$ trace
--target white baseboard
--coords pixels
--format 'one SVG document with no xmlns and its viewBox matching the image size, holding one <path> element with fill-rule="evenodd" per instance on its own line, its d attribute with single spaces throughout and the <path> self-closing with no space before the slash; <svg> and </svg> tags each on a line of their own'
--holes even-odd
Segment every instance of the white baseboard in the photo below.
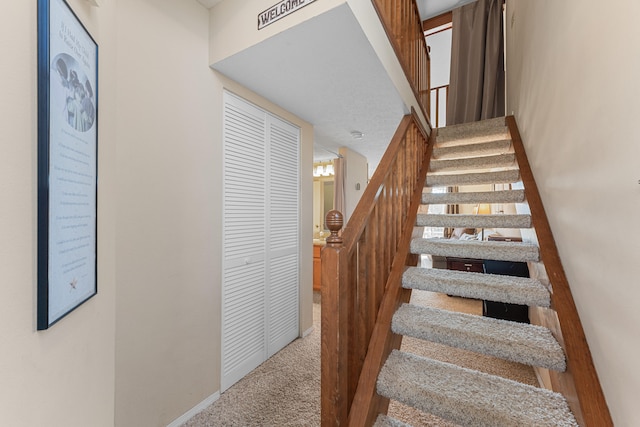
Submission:
<svg viewBox="0 0 640 427">
<path fill-rule="evenodd" d="M 179 427 L 186 422 L 213 403 L 220 398 L 220 392 L 216 392 L 198 404 L 190 410 L 169 424 L 167 427 Z"/>
<path fill-rule="evenodd" d="M 302 337 L 303 338 L 304 338 L 310 334 L 314 331 L 314 327 L 313 326 L 311 327 L 305 331 L 303 332 Z"/>
</svg>

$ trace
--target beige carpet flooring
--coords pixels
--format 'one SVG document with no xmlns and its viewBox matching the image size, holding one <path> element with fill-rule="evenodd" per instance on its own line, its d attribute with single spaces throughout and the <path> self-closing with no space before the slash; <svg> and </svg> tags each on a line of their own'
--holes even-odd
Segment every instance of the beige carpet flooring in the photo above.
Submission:
<svg viewBox="0 0 640 427">
<path fill-rule="evenodd" d="M 184 427 L 219 426 L 267 426 L 271 427 L 288 426 L 320 426 L 320 301 L 316 294 L 313 305 L 314 331 L 305 338 L 296 340 L 223 393 L 218 400 L 183 425 Z M 520 381 L 529 384 L 538 385 L 533 369 L 527 366 L 412 338 L 404 337 L 401 349 L 420 355 Z M 480 315 L 482 310 L 480 301 L 454 297 L 423 291 L 413 291 L 411 303 Z M 392 401 L 388 410 L 390 415 L 415 427 L 452 427 L 457 425 Z"/>
</svg>

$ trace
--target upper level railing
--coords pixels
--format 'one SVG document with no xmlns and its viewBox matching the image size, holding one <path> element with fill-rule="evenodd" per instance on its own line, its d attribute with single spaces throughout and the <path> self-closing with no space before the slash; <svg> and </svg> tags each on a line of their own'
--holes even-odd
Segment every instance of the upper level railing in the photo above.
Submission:
<svg viewBox="0 0 640 427">
<path fill-rule="evenodd" d="M 426 134 L 414 112 L 402 120 L 389 146 L 342 234 L 337 233 L 342 226 L 342 214 L 332 210 L 327 216 L 327 224 L 332 232 L 322 253 L 321 375 L 322 387 L 321 397 L 322 427 L 346 425 L 354 398 L 358 394 L 358 399 L 368 401 L 361 405 L 366 415 L 352 415 L 351 420 L 364 423 L 369 417 L 366 412 L 382 403 L 369 403 L 375 397 L 375 379 L 382 363 L 395 344 L 390 329 L 391 317 L 403 293 L 399 282 L 407 260 L 408 249 L 426 176 L 430 149 Z M 389 315 L 384 318 L 389 323 L 381 326 L 379 312 L 384 297 Z M 375 328 L 377 337 L 378 349 L 374 352 L 369 346 Z M 373 384 L 359 385 L 359 381 L 373 381 Z"/>
<path fill-rule="evenodd" d="M 428 118 L 430 110 L 430 58 L 423 30 L 420 15 L 415 0 L 372 0 L 390 41 L 403 68 L 406 76 L 412 87 L 415 95 L 421 105 L 424 116 Z"/>
<path fill-rule="evenodd" d="M 446 114 L 449 92 L 449 84 L 440 86 L 431 89 L 431 99 L 433 103 L 431 104 L 430 117 L 432 125 L 436 128 L 443 127 L 446 125 Z"/>
</svg>

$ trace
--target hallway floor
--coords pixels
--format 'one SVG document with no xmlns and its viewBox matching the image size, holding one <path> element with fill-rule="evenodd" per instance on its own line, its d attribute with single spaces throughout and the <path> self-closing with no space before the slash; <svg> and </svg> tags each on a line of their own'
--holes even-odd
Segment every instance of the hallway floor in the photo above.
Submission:
<svg viewBox="0 0 640 427">
<path fill-rule="evenodd" d="M 254 427 L 320 426 L 320 295 L 315 293 L 313 308 L 314 330 L 307 336 L 293 342 L 223 393 L 218 400 L 186 423 L 182 427 L 216 427 L 221 426 Z M 402 348 L 420 355 L 448 362 L 455 360 L 460 365 L 535 385 L 538 385 L 533 369 L 527 366 L 411 338 L 404 338 Z M 415 290 L 412 296 L 412 303 L 480 315 L 482 310 L 480 301 Z M 390 415 L 415 427 L 453 427 L 457 425 L 392 401 L 388 410 Z"/>
</svg>

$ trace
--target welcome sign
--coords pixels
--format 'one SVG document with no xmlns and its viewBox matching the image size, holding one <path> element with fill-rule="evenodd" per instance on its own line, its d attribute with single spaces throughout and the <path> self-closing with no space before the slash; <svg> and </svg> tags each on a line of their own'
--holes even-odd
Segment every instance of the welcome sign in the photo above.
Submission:
<svg viewBox="0 0 640 427">
<path fill-rule="evenodd" d="M 286 16 L 315 1 L 316 0 L 282 0 L 268 9 L 262 12 L 258 16 L 258 31 Z"/>
</svg>

